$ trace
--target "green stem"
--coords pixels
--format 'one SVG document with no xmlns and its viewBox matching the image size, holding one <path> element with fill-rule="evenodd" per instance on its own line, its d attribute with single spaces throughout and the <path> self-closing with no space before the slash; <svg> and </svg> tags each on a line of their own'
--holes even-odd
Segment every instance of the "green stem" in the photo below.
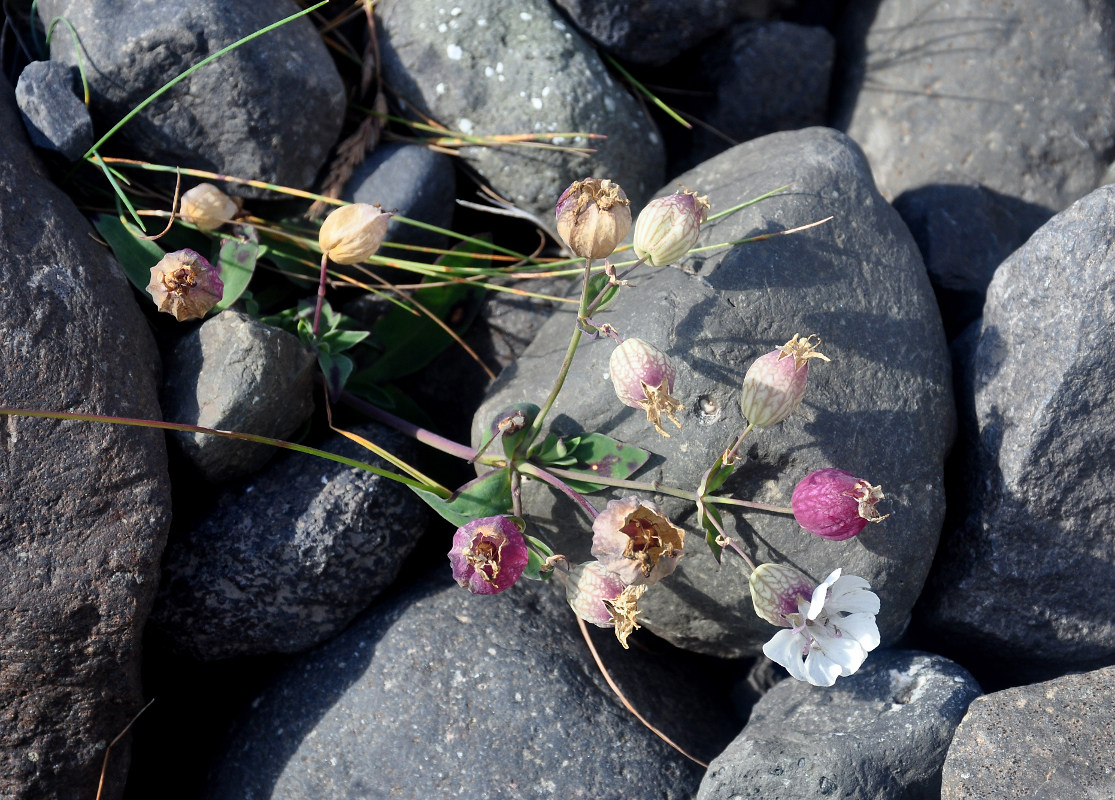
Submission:
<svg viewBox="0 0 1115 800">
<path fill-rule="evenodd" d="M 639 491 L 669 495 L 696 503 L 696 496 L 694 492 L 673 487 L 663 486 L 655 482 L 649 483 L 612 478 L 605 476 L 556 468 L 547 468 L 550 473 L 560 478 L 582 482 L 587 482 L 620 488 L 626 488 Z"/>
<path fill-rule="evenodd" d="M 571 366 L 582 335 L 580 325 L 586 314 L 588 303 L 588 290 L 592 259 L 585 259 L 584 275 L 577 317 L 574 323 L 572 336 L 556 380 L 545 402 L 520 445 L 520 452 L 530 453 L 530 448 L 540 433 L 546 416 L 552 408 L 563 385 Z"/>
<path fill-rule="evenodd" d="M 793 509 L 791 508 L 735 499 L 727 497 L 709 495 L 704 499 L 708 502 L 715 504 L 723 504 L 739 506 L 756 510 L 782 514 L 793 515 Z"/>
<path fill-rule="evenodd" d="M 517 465 L 518 472 L 545 482 L 562 492 L 573 500 L 594 520 L 598 515 L 597 510 L 585 497 L 554 475 L 548 471 L 528 462 Z"/>
</svg>

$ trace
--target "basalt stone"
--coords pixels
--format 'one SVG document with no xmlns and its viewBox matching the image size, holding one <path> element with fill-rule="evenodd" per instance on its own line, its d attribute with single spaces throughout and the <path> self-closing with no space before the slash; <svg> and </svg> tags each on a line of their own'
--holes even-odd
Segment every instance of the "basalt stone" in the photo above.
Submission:
<svg viewBox="0 0 1115 800">
<path fill-rule="evenodd" d="M 321 39 L 309 20 L 303 17 L 267 33 L 206 65 L 146 107 L 116 134 L 113 141 L 127 146 L 127 154 L 166 164 L 192 167 L 303 189 L 309 188 L 340 131 L 345 109 L 344 85 Z M 107 130 L 163 85 L 222 48 L 299 10 L 290 0 L 261 3 L 228 3 L 212 0 L 160 4 L 137 0 L 44 0 L 37 5 L 42 21 L 64 16 L 76 30 L 89 83 L 95 120 Z M 51 39 L 51 57 L 71 67 L 78 63 L 72 36 L 58 34 Z M 236 187 L 245 196 L 261 196 L 264 190 Z"/>
<path fill-rule="evenodd" d="M 866 579 L 883 600 L 879 622 L 884 642 L 893 642 L 905 625 L 932 561 L 944 513 L 942 466 L 955 429 L 949 360 L 939 316 L 917 248 L 899 217 L 877 192 L 862 152 L 843 133 L 816 128 L 764 137 L 736 147 L 676 179 L 709 195 L 715 209 L 725 209 L 791 183 L 793 188 L 703 227 L 699 246 L 781 231 L 836 216 L 832 221 L 787 236 L 691 255 L 678 268 L 640 269 L 598 322 L 609 322 L 625 337 L 639 337 L 668 352 L 678 370 L 674 394 L 684 404 L 683 429 L 664 439 L 654 432 L 643 414 L 619 404 L 608 376 L 611 340 L 584 341 L 546 427 L 560 436 L 595 430 L 650 451 L 652 457 L 637 479 L 693 491 L 704 473 L 746 426 L 740 405 L 740 383 L 750 363 L 798 334 L 820 334 L 830 364 L 813 361 L 805 400 L 797 413 L 773 428 L 753 430 L 742 446 L 743 460 L 724 490 L 742 499 L 788 507 L 795 484 L 816 468 L 840 467 L 883 486 L 892 518 L 844 542 L 829 542 L 803 532 L 789 516 L 724 510 L 726 530 L 757 560 L 793 564 L 819 582 L 836 567 Z M 689 529 L 687 552 L 673 575 L 649 589 L 640 602 L 647 627 L 678 646 L 731 658 L 756 653 L 774 631 L 753 613 L 745 572 L 729 552 L 720 568 L 704 544 L 692 503 L 658 496 L 673 521 Z M 499 411 L 517 402 L 541 402 L 559 367 L 574 323 L 572 312 L 558 310 L 515 364 L 506 369 L 474 419 L 474 445 Z M 590 525 L 570 500 L 530 481 L 524 489 L 525 514 L 575 562 L 589 557 Z M 609 495 L 593 495 L 592 502 L 601 509 Z"/>
<path fill-rule="evenodd" d="M 890 200 L 911 192 L 918 198 L 900 210 L 920 244 L 936 286 L 951 290 L 950 277 L 963 275 L 963 291 L 982 295 L 993 269 L 1049 217 L 1100 185 L 1115 152 L 1115 11 L 1110 3 L 1079 0 L 957 0 L 925 6 L 900 0 L 870 0 L 850 6 L 839 36 L 844 69 L 836 80 L 835 123 L 861 144 L 871 164 L 882 194 Z M 949 328 L 955 333 L 974 316 L 971 306 L 958 309 L 967 317 Z"/>
<path fill-rule="evenodd" d="M 456 185 L 455 170 L 450 157 L 421 146 L 398 143 L 379 145 L 354 172 L 346 184 L 342 199 L 351 202 L 376 204 L 414 220 L 443 228 L 451 228 L 453 220 Z M 444 248 L 449 244 L 447 236 L 395 221 L 390 224 L 386 242 Z M 409 251 L 392 251 L 389 246 L 383 254 L 391 252 L 405 259 L 422 260 L 422 256 Z"/>
<path fill-rule="evenodd" d="M 577 28 L 603 48 L 625 61 L 640 64 L 663 65 L 704 40 L 709 39 L 731 23 L 744 18 L 759 18 L 768 15 L 776 3 L 772 0 L 626 0 L 599 4 L 589 0 L 556 0 L 556 5 L 563 10 Z"/>
<path fill-rule="evenodd" d="M 165 412 L 169 421 L 284 439 L 294 432 L 313 411 L 313 381 L 317 359 L 294 335 L 267 325 L 241 312 L 226 310 L 204 322 L 177 343 L 167 360 L 167 377 L 163 392 Z M 244 476 L 261 467 L 277 452 L 272 446 L 198 433 L 175 432 L 172 436 L 190 463 L 209 481 L 218 482 Z"/>
<path fill-rule="evenodd" d="M 559 134 L 550 144 L 595 148 L 590 158 L 574 153 L 515 146 L 484 146 L 460 148 L 461 158 L 505 198 L 538 217 L 543 228 L 553 228 L 554 207 L 562 191 L 575 180 L 591 175 L 623 176 L 622 185 L 633 202 L 643 203 L 663 181 L 665 156 L 661 136 L 638 102 L 609 75 L 601 58 L 546 0 L 521 0 L 510 10 L 502 0 L 475 0 L 466 6 L 431 0 L 387 0 L 377 5 L 384 77 L 410 105 L 456 132 L 474 136 L 502 134 Z M 589 133 L 606 135 L 603 140 L 584 136 Z"/>
<path fill-rule="evenodd" d="M 163 563 L 163 577 L 152 621 L 173 649 L 203 661 L 246 655 L 305 651 L 339 632 L 393 580 L 424 529 L 428 508 L 409 488 L 373 473 L 300 453 L 285 453 L 261 474 L 222 491 L 209 509 L 172 534 Z M 414 446 L 400 434 L 375 424 L 352 431 L 408 461 L 414 460 Z M 390 469 L 387 464 L 344 436 L 334 435 L 320 449 Z"/>
<path fill-rule="evenodd" d="M 741 797 L 810 799 L 832 797 L 883 798 L 890 800 L 936 800 L 941 797 L 941 772 L 955 731 L 972 701 L 981 695 L 979 685 L 964 668 L 940 656 L 913 651 L 875 651 L 855 675 L 839 679 L 833 687 L 821 688 L 791 679 L 780 682 L 758 701 L 745 728 L 727 749 L 711 763 L 697 795 L 698 800 L 730 800 Z"/>
<path fill-rule="evenodd" d="M 1115 187 L 1105 185 L 1053 218 L 997 270 L 989 289 L 976 344 L 961 383 L 973 394 L 958 398 L 961 408 L 974 406 L 974 421 L 965 426 L 968 435 L 955 527 L 948 530 L 918 618 L 959 661 L 970 657 L 1009 668 L 1015 676 L 1026 666 L 1047 674 L 1115 662 L 1115 599 L 1107 592 L 1081 588 L 1104 586 L 1113 571 L 1115 497 L 1110 454 L 1115 444 L 1115 423 L 1109 410 L 1115 402 L 1115 370 L 1109 355 L 1115 344 L 1115 248 Z"/>
<path fill-rule="evenodd" d="M 559 590 L 524 581 L 498 596 L 474 596 L 452 583 L 447 562 L 442 573 L 371 609 L 335 640 L 296 660 L 250 704 L 213 769 L 206 797 L 215 800 L 274 797 L 322 800 L 356 797 L 455 797 L 478 800 L 497 797 L 691 798 L 703 771 L 663 743 L 620 706 L 598 673 Z M 634 704 L 651 722 L 708 759 L 707 749 L 726 745 L 723 690 L 692 679 L 696 671 L 621 648 L 610 633 L 593 638 L 604 660 Z"/>
<path fill-rule="evenodd" d="M 677 104 L 716 130 L 719 136 L 703 126 L 695 126 L 691 134 L 691 150 L 683 164 L 690 167 L 730 147 L 723 137 L 738 143 L 771 133 L 825 124 L 836 40 L 823 28 L 773 21 L 736 23 L 701 47 L 698 58 L 681 62 L 678 68 L 689 67 L 692 71 L 688 86 L 708 85 L 715 97 L 679 98 Z"/>
<path fill-rule="evenodd" d="M 92 121 L 88 110 L 75 93 L 75 72 L 55 60 L 29 63 L 21 73 L 16 88 L 16 99 L 27 132 L 34 146 L 58 152 L 71 162 L 79 159 L 94 143 Z"/>
<path fill-rule="evenodd" d="M 992 693 L 976 699 L 957 728 L 945 759 L 940 797 L 944 800 L 1005 800 L 1022 797 L 1055 800 L 1062 798 L 1099 798 L 1115 796 L 1115 761 L 1110 744 L 1115 738 L 1115 729 L 1110 712 L 1115 700 L 1115 667 L 1102 669 Z"/>
<path fill-rule="evenodd" d="M 93 800 L 106 750 L 143 705 L 139 671 L 140 637 L 152 603 L 171 511 L 164 436 L 158 431 L 99 423 L 4 417 L 0 421 L 0 795 L 7 800 Z M 127 279 L 72 202 L 47 180 L 23 134 L 11 87 L 0 80 L 0 236 L 0 406 L 158 419 L 158 353 Z M 102 800 L 120 798 L 129 760 L 130 741 L 117 742 L 109 759 Z"/>
</svg>

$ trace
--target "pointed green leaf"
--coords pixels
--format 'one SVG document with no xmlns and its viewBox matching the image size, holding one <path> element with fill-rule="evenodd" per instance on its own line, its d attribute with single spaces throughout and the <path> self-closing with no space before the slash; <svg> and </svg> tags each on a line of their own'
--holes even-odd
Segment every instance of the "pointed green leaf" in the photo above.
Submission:
<svg viewBox="0 0 1115 800">
<path fill-rule="evenodd" d="M 529 559 L 522 576 L 532 580 L 548 580 L 552 575 L 555 569 L 551 566 L 544 569 L 546 560 L 553 555 L 553 550 L 540 539 L 524 534 L 524 539 L 528 542 Z"/>
<path fill-rule="evenodd" d="M 593 432 L 582 436 L 578 445 L 572 454 L 576 459 L 576 463 L 569 469 L 586 474 L 586 478 L 596 475 L 619 479 L 627 479 L 644 465 L 650 456 L 649 452 L 628 444 L 622 443 L 603 434 Z M 575 490 L 584 493 L 588 493 L 601 490 L 605 486 L 588 481 L 572 480 L 566 479 L 566 483 Z"/>
<path fill-rule="evenodd" d="M 224 292 L 221 300 L 214 308 L 215 313 L 228 308 L 240 298 L 250 281 L 262 249 L 259 240 L 258 234 L 252 225 L 237 225 L 235 228 L 236 236 L 223 239 L 219 252 L 219 264 L 220 276 L 224 286 Z"/>
<path fill-rule="evenodd" d="M 162 258 L 165 254 L 163 250 L 157 243 L 138 238 L 132 231 L 118 216 L 107 214 L 95 214 L 91 220 L 101 236 L 109 245 L 129 281 L 141 292 L 145 292 L 151 278 L 150 271 Z"/>
<path fill-rule="evenodd" d="M 595 314 L 607 308 L 614 299 L 618 291 L 619 287 L 615 285 L 609 285 L 609 277 L 602 272 L 595 275 L 590 279 L 588 289 L 587 295 L 590 301 L 596 298 L 599 293 L 607 286 L 607 290 L 602 300 L 593 313 Z"/>
<path fill-rule="evenodd" d="M 427 490 L 414 489 L 415 493 L 445 519 L 458 527 L 478 518 L 510 513 L 512 504 L 509 469 L 505 468 L 492 471 L 466 485 L 452 499 L 444 499 Z"/>
</svg>

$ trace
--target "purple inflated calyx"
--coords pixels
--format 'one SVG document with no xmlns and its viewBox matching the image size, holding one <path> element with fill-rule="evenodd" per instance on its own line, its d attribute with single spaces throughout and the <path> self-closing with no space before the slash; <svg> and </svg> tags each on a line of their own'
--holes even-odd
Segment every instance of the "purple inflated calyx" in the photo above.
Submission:
<svg viewBox="0 0 1115 800">
<path fill-rule="evenodd" d="M 821 341 L 815 334 L 804 338 L 796 335 L 780 349 L 759 357 L 749 368 L 744 378 L 741 395 L 741 409 L 749 424 L 760 427 L 773 425 L 784 420 L 795 411 L 803 399 L 807 383 L 809 360 L 817 358 L 827 361 L 831 360 L 816 350 Z"/>
<path fill-rule="evenodd" d="M 880 522 L 891 515 L 881 515 L 876 508 L 878 501 L 884 498 L 881 488 L 840 469 L 828 468 L 812 472 L 796 485 L 792 497 L 792 506 L 795 518 L 801 527 L 809 532 L 826 539 L 837 541 L 850 538 L 861 532 L 869 522 Z"/>
<path fill-rule="evenodd" d="M 670 437 L 660 424 L 662 417 L 666 417 L 680 429 L 681 424 L 676 415 L 685 408 L 672 394 L 677 370 L 665 352 L 639 338 L 628 338 L 614 349 L 609 359 L 609 372 L 617 396 L 624 405 L 645 411 L 648 420 L 662 436 Z"/>
<path fill-rule="evenodd" d="M 529 551 L 518 520 L 503 515 L 474 520 L 459 528 L 453 538 L 453 546 L 448 555 L 451 563 L 453 576 L 459 585 L 476 594 L 494 594 L 504 591 L 516 582 L 522 574 L 529 560 Z"/>
</svg>

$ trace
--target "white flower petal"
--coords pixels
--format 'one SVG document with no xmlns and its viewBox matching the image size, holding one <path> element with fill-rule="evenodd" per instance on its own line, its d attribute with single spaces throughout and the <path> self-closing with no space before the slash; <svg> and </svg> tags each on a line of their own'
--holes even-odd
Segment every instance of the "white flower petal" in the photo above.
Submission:
<svg viewBox="0 0 1115 800">
<path fill-rule="evenodd" d="M 853 639 L 845 637 L 836 638 L 829 637 L 818 643 L 814 650 L 821 650 L 826 658 L 839 665 L 840 674 L 844 676 L 850 675 L 857 671 L 866 659 L 867 655 L 867 650 Z"/>
<path fill-rule="evenodd" d="M 769 641 L 763 647 L 763 652 L 769 658 L 784 667 L 795 678 L 799 680 L 807 680 L 802 661 L 802 652 L 806 641 L 800 633 L 795 633 L 789 630 L 781 630 Z"/>
<path fill-rule="evenodd" d="M 823 652 L 816 648 L 812 648 L 805 661 L 804 669 L 805 675 L 804 679 L 813 685 L 825 687 L 832 686 L 843 673 L 842 667 L 831 659 Z"/>
<path fill-rule="evenodd" d="M 858 612 L 873 614 L 877 614 L 880 607 L 878 595 L 870 591 L 870 586 L 867 581 L 856 576 L 845 576 L 836 581 L 831 589 L 826 608 L 831 612 L 845 612 L 849 613 Z"/>
<path fill-rule="evenodd" d="M 808 619 L 812 620 L 816 619 L 825 605 L 830 587 L 840 578 L 842 572 L 841 568 L 837 568 L 813 591 L 812 598 L 807 616 Z"/>
<path fill-rule="evenodd" d="M 867 651 L 875 649 L 880 644 L 880 634 L 874 616 L 870 614 L 852 614 L 846 617 L 836 620 L 832 623 L 847 637 L 854 639 Z"/>
</svg>

